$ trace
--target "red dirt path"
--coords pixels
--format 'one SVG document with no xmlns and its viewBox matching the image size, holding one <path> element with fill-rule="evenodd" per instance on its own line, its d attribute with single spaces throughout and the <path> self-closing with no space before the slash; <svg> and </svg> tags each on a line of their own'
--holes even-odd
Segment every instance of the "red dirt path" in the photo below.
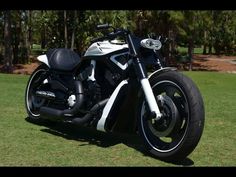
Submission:
<svg viewBox="0 0 236 177">
<path fill-rule="evenodd" d="M 236 73 L 236 56 L 225 56 L 207 55 L 195 55 L 194 57 L 193 66 L 193 70 L 213 71 L 222 72 L 232 73 Z"/>
</svg>

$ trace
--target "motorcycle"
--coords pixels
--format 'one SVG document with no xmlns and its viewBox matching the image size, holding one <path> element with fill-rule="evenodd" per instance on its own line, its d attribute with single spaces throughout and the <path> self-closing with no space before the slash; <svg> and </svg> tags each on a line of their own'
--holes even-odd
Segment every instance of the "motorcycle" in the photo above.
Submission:
<svg viewBox="0 0 236 177">
<path fill-rule="evenodd" d="M 192 80 L 176 70 L 175 68 L 164 66 L 160 51 L 166 40 L 163 38 L 153 38 L 149 37 L 144 39 L 135 36 L 128 29 L 117 29 L 108 24 L 97 25 L 97 30 L 108 30 L 107 34 L 94 40 L 81 58 L 76 52 L 63 48 L 50 49 L 46 54 L 38 56 L 41 65 L 33 72 L 29 79 L 25 93 L 25 103 L 27 112 L 30 120 L 37 123 L 44 120 L 65 122 L 82 126 L 92 127 L 99 131 L 108 132 L 115 132 L 125 130 L 136 133 L 142 138 L 147 152 L 155 157 L 165 161 L 177 161 L 186 158 L 196 147 L 201 137 L 203 130 L 205 117 L 203 100 L 199 90 Z M 150 73 L 150 65 L 153 72 Z"/>
</svg>

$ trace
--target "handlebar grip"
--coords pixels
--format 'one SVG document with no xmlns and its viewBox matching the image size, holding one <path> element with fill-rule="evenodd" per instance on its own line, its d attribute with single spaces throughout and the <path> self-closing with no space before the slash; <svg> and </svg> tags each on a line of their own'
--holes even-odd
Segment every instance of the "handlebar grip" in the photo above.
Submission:
<svg viewBox="0 0 236 177">
<path fill-rule="evenodd" d="M 124 34 L 124 32 L 122 31 L 116 31 L 118 32 L 108 34 L 108 38 L 111 39 L 117 38 L 116 37 Z"/>
<path fill-rule="evenodd" d="M 102 41 L 106 39 L 105 37 L 99 37 L 91 40 L 92 43 Z"/>
<path fill-rule="evenodd" d="M 122 35 L 125 33 L 123 31 L 119 31 L 115 33 L 111 33 L 105 36 L 96 38 L 90 41 L 92 42 L 92 43 L 100 41 L 106 40 L 109 39 L 107 40 L 112 40 L 116 38 L 117 36 Z"/>
<path fill-rule="evenodd" d="M 105 24 L 97 25 L 96 28 L 97 30 L 106 29 L 110 28 L 111 26 L 111 25 L 107 23 Z"/>
</svg>

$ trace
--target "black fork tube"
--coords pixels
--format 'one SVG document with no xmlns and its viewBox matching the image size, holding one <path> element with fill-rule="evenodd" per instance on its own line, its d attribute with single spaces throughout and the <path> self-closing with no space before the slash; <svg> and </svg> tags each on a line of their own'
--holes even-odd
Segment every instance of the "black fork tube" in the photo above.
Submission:
<svg viewBox="0 0 236 177">
<path fill-rule="evenodd" d="M 134 65 L 135 71 L 137 75 L 139 80 L 146 78 L 147 78 L 147 73 L 146 69 L 143 64 L 138 57 L 138 55 L 133 43 L 132 38 L 130 34 L 128 34 L 127 37 L 127 39 L 130 51 L 130 54 L 133 58 Z"/>
<path fill-rule="evenodd" d="M 134 58 L 133 61 L 135 71 L 139 80 L 146 78 L 147 78 L 147 73 L 146 69 L 143 64 L 140 60 L 139 58 Z"/>
<path fill-rule="evenodd" d="M 155 96 L 154 95 L 150 84 L 147 76 L 147 72 L 145 67 L 143 65 L 138 56 L 138 54 L 135 48 L 134 44 L 132 40 L 132 38 L 129 33 L 127 36 L 127 39 L 130 50 L 130 53 L 132 57 L 133 55 L 133 60 L 135 71 L 137 75 L 138 79 L 142 86 L 146 100 L 149 106 L 151 114 L 150 115 L 151 117 L 157 119 L 155 120 L 159 120 L 162 116 L 158 107 Z"/>
</svg>

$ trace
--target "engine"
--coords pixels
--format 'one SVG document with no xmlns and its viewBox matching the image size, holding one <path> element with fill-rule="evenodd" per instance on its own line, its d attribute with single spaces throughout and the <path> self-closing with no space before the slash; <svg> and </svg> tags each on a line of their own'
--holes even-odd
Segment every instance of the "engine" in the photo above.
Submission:
<svg viewBox="0 0 236 177">
<path fill-rule="evenodd" d="M 98 102 L 102 100 L 101 95 L 101 88 L 99 84 L 95 81 L 87 81 L 83 83 L 84 92 L 85 100 L 84 106 L 87 107 L 84 109 L 89 110 L 94 105 Z"/>
<path fill-rule="evenodd" d="M 96 69 L 94 72 L 94 80 L 88 78 L 91 76 L 92 71 L 92 67 L 91 65 L 86 67 L 78 75 L 78 79 L 82 81 L 84 92 L 85 99 L 84 100 L 84 110 L 88 110 L 98 102 L 110 97 L 116 87 L 121 81 L 122 78 L 120 74 L 116 72 L 112 71 L 107 67 L 102 64 L 97 62 L 96 65 Z M 72 96 L 70 100 L 71 102 L 72 98 Z"/>
<path fill-rule="evenodd" d="M 97 78 L 96 78 L 98 83 L 101 84 L 102 95 L 104 99 L 108 97 L 112 94 L 114 90 L 117 86 L 122 80 L 124 76 L 114 70 L 111 69 L 107 67 L 102 66 L 98 68 L 97 73 Z"/>
</svg>

